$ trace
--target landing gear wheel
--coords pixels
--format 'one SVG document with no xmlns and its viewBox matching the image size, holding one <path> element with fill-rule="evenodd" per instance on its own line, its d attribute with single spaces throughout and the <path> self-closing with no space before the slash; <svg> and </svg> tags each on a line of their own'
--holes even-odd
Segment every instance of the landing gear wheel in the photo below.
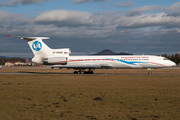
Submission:
<svg viewBox="0 0 180 120">
<path fill-rule="evenodd" d="M 74 74 L 93 74 L 93 71 L 88 71 L 81 70 L 77 71 L 74 71 Z"/>
<path fill-rule="evenodd" d="M 75 74 L 84 74 L 84 72 L 82 71 L 76 71 L 77 73 Z"/>
<path fill-rule="evenodd" d="M 150 71 L 147 73 L 150 75 L 153 73 Z"/>
<path fill-rule="evenodd" d="M 93 74 L 93 71 L 88 71 L 83 74 Z"/>
</svg>

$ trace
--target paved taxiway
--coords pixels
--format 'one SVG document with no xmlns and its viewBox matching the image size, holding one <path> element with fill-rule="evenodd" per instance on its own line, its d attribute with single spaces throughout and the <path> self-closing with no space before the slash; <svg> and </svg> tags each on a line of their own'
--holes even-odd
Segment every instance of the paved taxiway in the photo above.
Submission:
<svg viewBox="0 0 180 120">
<path fill-rule="evenodd" d="M 141 74 L 137 73 L 139 74 L 131 73 L 117 73 L 119 74 L 115 73 L 101 73 L 87 74 L 80 74 L 66 73 L 47 73 L 33 72 L 1 72 L 0 75 L 2 74 L 5 75 L 149 75 L 147 74 Z M 174 75 L 172 76 L 176 75 L 174 76 L 180 76 L 180 74 L 165 74 L 161 73 L 163 74 L 157 74 L 155 73 L 150 75 Z"/>
<path fill-rule="evenodd" d="M 0 69 L 0 74 L 7 75 L 148 75 L 146 71 L 145 73 L 146 70 L 142 69 L 138 69 L 142 71 L 137 72 L 137 69 L 128 69 L 128 71 L 124 69 L 122 69 L 119 71 L 118 69 L 114 70 L 104 70 L 103 72 L 103 69 L 98 71 L 95 71 L 94 74 L 73 74 L 73 70 L 69 71 L 65 71 L 65 73 L 63 70 L 59 72 L 58 72 L 59 70 L 58 69 L 54 69 L 52 70 L 46 67 L 3 67 L 1 68 Z M 153 74 L 151 75 L 180 75 L 180 67 L 170 67 L 172 68 L 168 68 L 158 69 L 158 71 L 152 71 Z M 126 73 L 124 72 L 125 70 L 126 72 Z M 159 72 L 160 71 L 162 72 Z"/>
</svg>

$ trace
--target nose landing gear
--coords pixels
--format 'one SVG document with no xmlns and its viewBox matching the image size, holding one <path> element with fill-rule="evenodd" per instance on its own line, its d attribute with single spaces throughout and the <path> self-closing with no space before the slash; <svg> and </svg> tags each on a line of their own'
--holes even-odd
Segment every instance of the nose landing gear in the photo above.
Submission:
<svg viewBox="0 0 180 120">
<path fill-rule="evenodd" d="M 150 71 L 147 73 L 150 75 L 153 73 Z"/>
<path fill-rule="evenodd" d="M 148 74 L 151 75 L 152 73 L 153 68 L 147 68 L 148 72 L 149 70 Z"/>
</svg>

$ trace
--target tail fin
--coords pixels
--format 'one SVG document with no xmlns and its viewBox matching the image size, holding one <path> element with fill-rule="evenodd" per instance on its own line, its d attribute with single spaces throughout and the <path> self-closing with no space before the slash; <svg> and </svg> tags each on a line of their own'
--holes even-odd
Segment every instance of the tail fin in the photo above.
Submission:
<svg viewBox="0 0 180 120">
<path fill-rule="evenodd" d="M 20 38 L 26 40 L 27 40 L 28 43 L 34 55 L 35 55 L 32 59 L 33 62 L 39 63 L 43 63 L 43 59 L 47 58 L 48 56 L 52 54 L 52 49 L 47 46 L 42 40 L 43 39 L 49 39 L 49 37 L 23 37 L 17 36 L 5 35 L 8 37 L 13 37 Z"/>
</svg>

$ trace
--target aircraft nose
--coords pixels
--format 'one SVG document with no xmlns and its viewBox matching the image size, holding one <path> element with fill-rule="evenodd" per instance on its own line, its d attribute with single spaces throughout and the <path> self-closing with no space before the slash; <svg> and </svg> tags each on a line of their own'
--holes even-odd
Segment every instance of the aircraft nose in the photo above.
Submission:
<svg viewBox="0 0 180 120">
<path fill-rule="evenodd" d="M 175 63 L 171 61 L 170 65 L 171 67 L 175 67 L 177 65 Z"/>
</svg>

